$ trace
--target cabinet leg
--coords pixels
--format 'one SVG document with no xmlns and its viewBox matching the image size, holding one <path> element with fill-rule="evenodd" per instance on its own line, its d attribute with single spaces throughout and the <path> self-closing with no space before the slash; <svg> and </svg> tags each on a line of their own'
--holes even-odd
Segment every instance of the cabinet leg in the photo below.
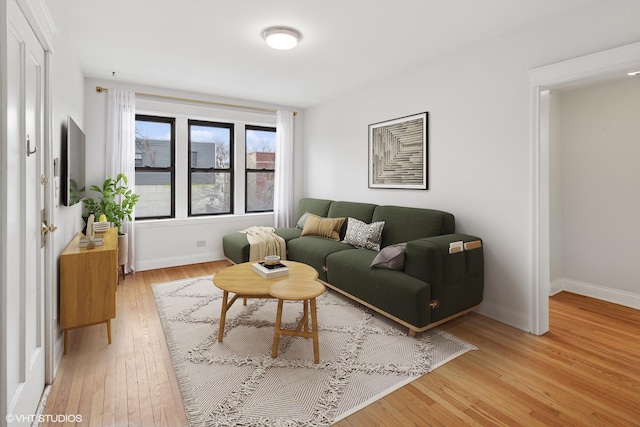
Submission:
<svg viewBox="0 0 640 427">
<path fill-rule="evenodd" d="M 110 344 L 112 343 L 112 339 L 111 324 L 111 319 L 109 319 L 106 321 L 107 325 L 108 341 L 109 345 Z"/>
<path fill-rule="evenodd" d="M 118 268 L 118 285 L 120 281 L 120 277 L 122 277 L 122 279 L 125 279 L 126 275 L 125 269 L 125 265 L 120 265 Z"/>
</svg>

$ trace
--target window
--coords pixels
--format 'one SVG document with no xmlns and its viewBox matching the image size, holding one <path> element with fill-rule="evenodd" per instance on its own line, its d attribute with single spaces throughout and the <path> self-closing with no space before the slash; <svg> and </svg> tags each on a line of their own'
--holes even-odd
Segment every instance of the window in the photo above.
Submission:
<svg viewBox="0 0 640 427">
<path fill-rule="evenodd" d="M 189 216 L 220 214 L 227 214 L 232 213 L 233 199 L 233 149 L 232 145 L 234 128 L 233 124 L 189 120 L 188 124 L 189 162 L 190 167 L 189 180 Z"/>
<path fill-rule="evenodd" d="M 276 148 L 276 128 L 253 126 L 246 125 L 245 130 L 246 152 L 246 212 L 264 212 L 273 210 L 274 179 Z"/>
<path fill-rule="evenodd" d="M 138 113 L 136 117 L 136 150 L 133 154 L 136 168 L 136 193 L 142 195 L 136 207 L 136 219 L 181 219 L 192 218 L 195 222 L 207 221 L 205 217 L 251 213 L 264 213 L 265 218 L 273 209 L 276 145 L 275 117 L 261 116 L 260 121 L 247 121 L 256 119 L 242 112 L 219 112 L 208 107 L 180 104 L 179 108 L 171 103 L 156 103 L 142 99 L 137 103 Z"/>
<path fill-rule="evenodd" d="M 140 195 L 136 208 L 136 218 L 140 219 L 149 218 L 170 218 L 175 216 L 174 203 L 175 197 L 174 182 L 174 168 L 175 120 L 170 118 L 140 115 L 136 115 L 135 180 L 135 192 Z"/>
</svg>

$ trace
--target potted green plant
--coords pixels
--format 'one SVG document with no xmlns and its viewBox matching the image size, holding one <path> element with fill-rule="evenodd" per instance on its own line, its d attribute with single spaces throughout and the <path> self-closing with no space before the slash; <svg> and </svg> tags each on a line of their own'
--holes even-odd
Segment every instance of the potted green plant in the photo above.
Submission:
<svg viewBox="0 0 640 427">
<path fill-rule="evenodd" d="M 114 178 L 108 176 L 102 184 L 102 188 L 96 185 L 90 185 L 89 189 L 101 195 L 95 199 L 90 197 L 84 198 L 84 207 L 87 214 L 94 213 L 96 220 L 103 214 L 106 216 L 107 221 L 113 224 L 118 229 L 119 239 L 119 265 L 125 265 L 128 253 L 128 248 L 126 236 L 122 229 L 122 224 L 126 219 L 131 220 L 134 207 L 140 196 L 128 188 L 128 179 L 124 173 L 120 173 Z"/>
</svg>

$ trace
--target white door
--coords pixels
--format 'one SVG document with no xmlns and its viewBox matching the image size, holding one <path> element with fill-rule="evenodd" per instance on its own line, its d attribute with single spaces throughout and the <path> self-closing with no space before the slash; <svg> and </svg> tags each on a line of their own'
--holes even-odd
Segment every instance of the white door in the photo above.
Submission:
<svg viewBox="0 0 640 427">
<path fill-rule="evenodd" d="M 44 192 L 41 184 L 44 131 L 44 50 L 14 0 L 9 0 L 8 6 L 7 51 L 7 100 L 6 183 L 6 202 L 3 212 L 6 221 L 3 225 L 6 248 L 5 261 L 4 305 L 6 309 L 2 319 L 4 323 L 0 358 L 4 359 L 6 372 L 4 401 L 2 407 L 6 409 L 6 414 L 0 425 L 5 421 L 10 425 L 29 425 L 37 408 L 45 383 L 44 298 L 44 278 L 45 243 L 41 236 L 42 210 L 44 206 Z"/>
</svg>

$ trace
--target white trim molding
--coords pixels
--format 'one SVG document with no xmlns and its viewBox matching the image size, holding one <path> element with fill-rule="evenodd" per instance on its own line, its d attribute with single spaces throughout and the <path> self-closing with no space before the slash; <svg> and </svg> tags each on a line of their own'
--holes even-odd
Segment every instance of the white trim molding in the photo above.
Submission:
<svg viewBox="0 0 640 427">
<path fill-rule="evenodd" d="M 531 231 L 532 239 L 531 262 L 531 332 L 537 335 L 541 335 L 549 331 L 549 320 L 548 299 L 551 289 L 549 270 L 550 249 L 549 244 L 549 181 L 548 177 L 549 161 L 549 150 L 548 131 L 543 128 L 544 123 L 548 121 L 548 113 L 541 99 L 541 93 L 550 89 L 559 89 L 581 84 L 623 76 L 625 72 L 640 70 L 640 42 L 635 43 L 529 70 L 529 77 L 531 92 L 531 176 Z"/>
<path fill-rule="evenodd" d="M 527 313 L 510 310 L 504 306 L 495 304 L 485 301 L 483 301 L 475 312 L 486 316 L 498 321 L 512 326 L 521 330 L 526 331 L 530 329 L 531 320 Z"/>
<path fill-rule="evenodd" d="M 550 296 L 553 296 L 565 290 L 564 287 L 564 279 L 557 279 L 553 281 L 552 281 L 550 285 Z"/>
<path fill-rule="evenodd" d="M 138 272 L 163 268 L 167 268 L 179 266 L 223 260 L 225 259 L 224 253 L 217 249 L 216 251 L 203 253 L 204 254 L 182 256 L 168 257 L 150 260 L 145 260 L 137 261 L 135 265 L 135 271 Z"/>
<path fill-rule="evenodd" d="M 595 284 L 564 278 L 553 281 L 558 292 L 565 291 L 605 301 L 640 310 L 640 294 L 623 291 Z"/>
<path fill-rule="evenodd" d="M 53 53 L 53 36 L 58 33 L 58 32 L 45 1 L 43 0 L 16 0 L 16 2 L 29 22 L 35 34 L 45 51 Z"/>
<path fill-rule="evenodd" d="M 614 74 L 622 74 L 628 71 L 637 70 L 640 65 L 640 42 L 635 43 L 615 48 L 537 68 L 529 71 L 529 79 L 532 87 L 538 86 L 545 87 L 551 86 L 558 87 L 565 85 L 570 86 L 588 81 L 596 81 L 601 78 L 609 78 Z"/>
</svg>

